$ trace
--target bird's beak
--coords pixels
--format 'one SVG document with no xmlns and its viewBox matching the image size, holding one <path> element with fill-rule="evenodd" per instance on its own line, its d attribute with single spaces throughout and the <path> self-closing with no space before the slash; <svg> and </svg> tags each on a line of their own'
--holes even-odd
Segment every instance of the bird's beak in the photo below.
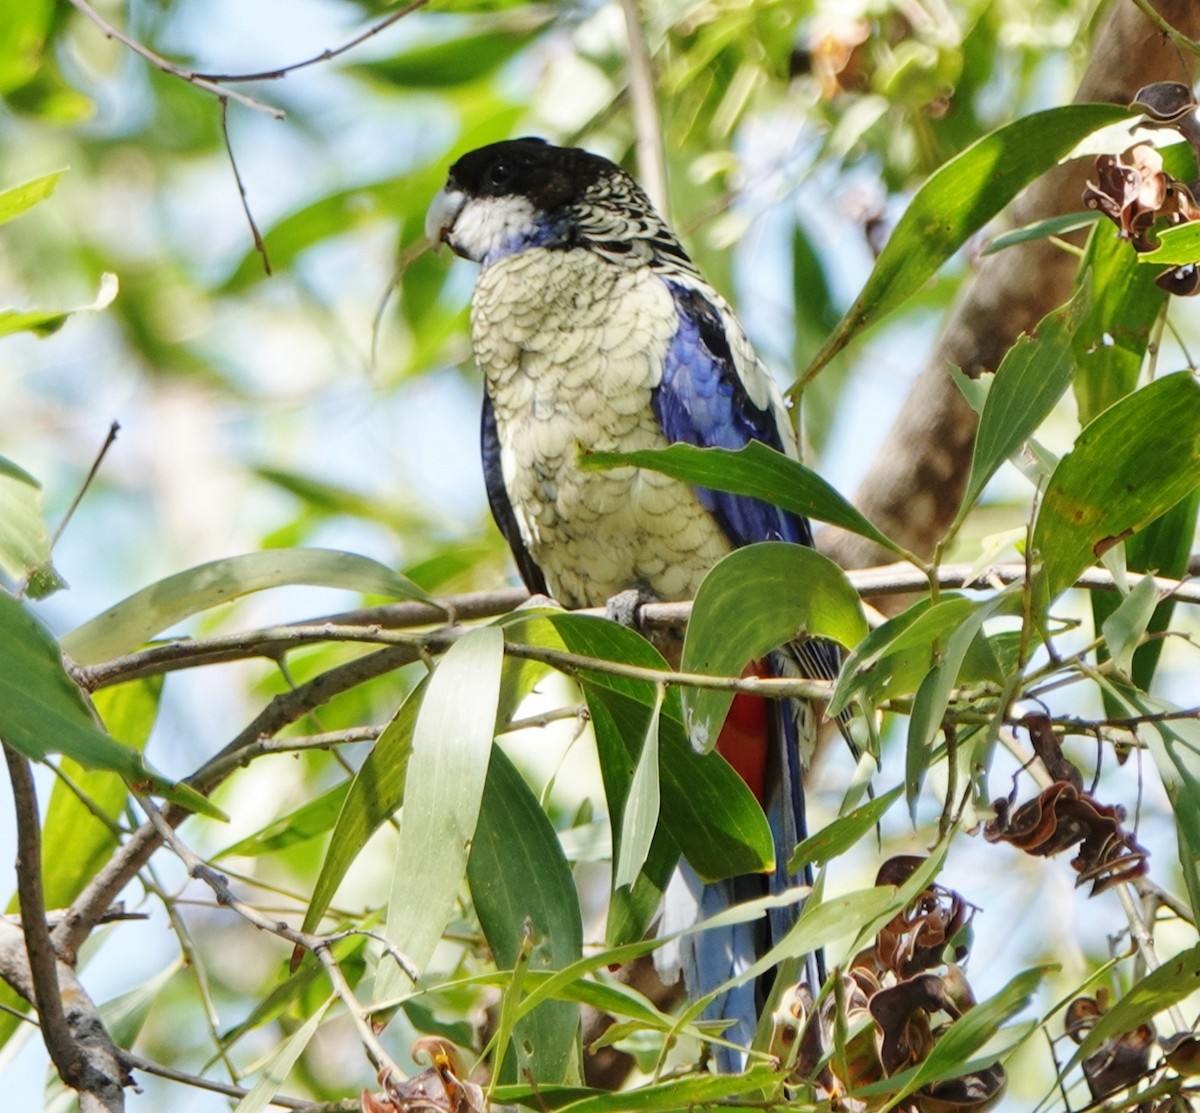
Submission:
<svg viewBox="0 0 1200 1113">
<path fill-rule="evenodd" d="M 432 201 L 426 215 L 425 224 L 425 234 L 435 249 L 443 242 L 449 242 L 453 249 L 453 243 L 448 239 L 456 220 L 466 200 L 466 196 L 463 192 L 447 187 L 440 191 Z"/>
</svg>

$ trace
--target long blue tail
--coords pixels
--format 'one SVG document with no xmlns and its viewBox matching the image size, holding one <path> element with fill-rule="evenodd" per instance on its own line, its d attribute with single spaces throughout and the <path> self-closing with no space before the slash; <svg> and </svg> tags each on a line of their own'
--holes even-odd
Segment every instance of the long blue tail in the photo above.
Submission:
<svg viewBox="0 0 1200 1113">
<path fill-rule="evenodd" d="M 764 726 L 768 732 L 765 809 L 775 845 L 775 868 L 772 873 L 739 876 L 706 885 L 685 861 L 681 863 L 665 894 L 660 933 L 667 934 L 692 926 L 735 905 L 783 891 L 800 884 L 811 884 L 811 871 L 806 867 L 799 875 L 788 872 L 787 864 L 797 843 L 807 835 L 802 778 L 804 761 L 814 731 L 814 708 L 799 701 L 773 701 Z M 783 938 L 796 921 L 801 906 L 794 904 L 774 909 L 754 921 L 693 933 L 658 953 L 658 965 L 665 978 L 681 972 L 690 999 L 706 995 L 742 973 Z M 770 993 L 774 971 L 719 994 L 701 1014 L 702 1019 L 721 1019 L 729 1022 L 722 1038 L 747 1049 L 752 1042 L 760 1013 Z M 746 1052 L 714 1044 L 714 1058 L 720 1072 L 731 1073 L 746 1069 Z M 781 651 L 771 655 L 767 668 L 772 675 L 796 675 L 801 670 L 792 654 Z M 815 994 L 824 974 L 821 955 L 813 955 L 807 964 L 807 976 Z"/>
</svg>

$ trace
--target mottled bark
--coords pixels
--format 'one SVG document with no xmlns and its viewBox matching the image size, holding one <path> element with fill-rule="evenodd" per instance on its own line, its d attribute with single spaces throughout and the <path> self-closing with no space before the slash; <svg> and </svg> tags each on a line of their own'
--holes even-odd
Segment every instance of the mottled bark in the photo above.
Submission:
<svg viewBox="0 0 1200 1113">
<path fill-rule="evenodd" d="M 881 530 L 918 554 L 928 556 L 953 519 L 964 494 L 977 420 L 945 370 L 952 363 L 973 376 L 994 371 L 1015 339 L 1068 297 L 1078 261 L 1069 253 L 1038 240 L 982 259 L 964 283 L 931 356 L 916 382 L 855 497 L 856 503 Z M 1089 63 L 1076 95 L 1076 101 L 1128 103 L 1139 87 L 1156 80 L 1191 81 L 1184 58 L 1131 0 L 1118 0 L 1097 32 Z M 1081 191 L 1092 165 L 1089 158 L 1060 166 L 1031 185 L 1014 204 L 1013 217 L 1018 225 L 1079 209 Z M 830 528 L 820 538 L 820 547 L 845 568 L 860 568 L 886 563 L 892 556 L 866 539 Z M 1190 0 L 1155 0 L 1156 8 L 1168 22 L 1190 38 L 1200 37 L 1200 5 Z"/>
</svg>

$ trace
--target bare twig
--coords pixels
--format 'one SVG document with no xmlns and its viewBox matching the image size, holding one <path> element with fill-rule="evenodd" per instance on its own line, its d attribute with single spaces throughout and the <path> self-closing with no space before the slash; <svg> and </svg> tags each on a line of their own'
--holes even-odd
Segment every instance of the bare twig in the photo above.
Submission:
<svg viewBox="0 0 1200 1113">
<path fill-rule="evenodd" d="M 113 421 L 105 438 L 80 488 L 54 532 L 50 541 L 50 548 L 53 549 L 93 482 L 108 451 L 115 441 L 120 429 L 118 421 Z"/>
<path fill-rule="evenodd" d="M 188 1073 L 146 1058 L 134 1052 L 122 1050 L 120 1054 L 125 1067 L 130 1070 L 136 1070 L 195 1088 L 239 1099 L 249 1092 L 244 1088 Z M 310 1100 L 277 1094 L 271 1098 L 271 1105 L 287 1109 L 301 1110 L 305 1113 L 360 1113 L 361 1105 L 357 1098 L 328 1103 L 315 1103 Z"/>
<path fill-rule="evenodd" d="M 225 84 L 282 79 L 292 72 L 333 59 L 347 52 L 380 33 L 411 13 L 426 5 L 430 0 L 413 0 L 408 4 L 385 17 L 355 37 L 338 47 L 324 50 L 313 56 L 300 61 L 269 70 L 241 74 L 197 73 L 199 77 L 217 84 Z"/>
<path fill-rule="evenodd" d="M 320 642 L 361 642 L 394 646 L 401 653 L 406 646 L 414 661 L 424 652 L 439 652 L 463 633 L 460 627 L 444 626 L 419 636 L 398 634 L 399 630 L 427 626 L 444 618 L 444 613 L 424 603 L 402 603 L 353 611 L 310 622 L 281 625 L 205 639 L 182 639 L 163 643 L 93 666 L 75 666 L 71 671 L 78 684 L 90 691 L 136 678 L 205 665 L 259 657 L 277 659 L 290 650 Z M 864 599 L 921 591 L 930 585 L 927 574 L 904 563 L 848 572 L 850 582 Z M 965 564 L 941 566 L 937 571 L 938 587 L 990 590 L 999 585 L 1025 581 L 1028 573 L 1024 563 L 993 566 L 984 577 L 973 575 L 973 568 Z M 485 618 L 507 613 L 529 596 L 517 590 L 456 597 L 446 605 L 458 619 Z M 689 619 L 690 602 L 647 604 L 639 611 L 646 633 L 681 629 Z M 1154 581 L 1163 597 L 1186 603 L 1200 603 L 1200 583 L 1156 577 Z M 1076 580 L 1076 586 L 1093 590 L 1115 589 L 1113 578 L 1106 569 L 1089 569 Z M 1145 577 L 1132 572 L 1127 576 L 1131 587 Z M 603 615 L 601 608 L 576 613 Z"/>
<path fill-rule="evenodd" d="M 164 57 L 122 31 L 106 19 L 86 0 L 69 0 L 73 7 L 93 23 L 109 38 L 119 42 L 160 71 L 179 78 L 216 97 L 222 101 L 232 99 L 254 110 L 264 112 L 276 119 L 282 119 L 286 116 L 282 109 L 264 103 L 254 98 L 224 86 Z"/>
<path fill-rule="evenodd" d="M 228 99 L 222 98 L 220 103 L 221 113 L 221 129 L 224 143 L 239 195 L 242 207 L 251 232 L 255 249 L 261 256 L 266 275 L 270 277 L 273 273 L 266 245 L 250 209 L 246 190 L 233 149 L 228 124 Z"/>
<path fill-rule="evenodd" d="M 629 94 L 635 130 L 639 179 L 655 207 L 665 220 L 670 221 L 670 204 L 652 61 L 639 13 L 637 0 L 620 0 L 626 28 L 628 51 L 628 76 Z"/>
<path fill-rule="evenodd" d="M 262 737 L 223 757 L 212 759 L 204 768 L 205 778 L 222 779 L 237 768 L 244 767 L 257 758 L 269 754 L 292 753 L 316 749 L 331 750 L 344 745 L 376 740 L 385 728 L 385 724 L 375 724 L 301 736 L 277 738 Z"/>
<path fill-rule="evenodd" d="M 1200 42 L 1191 38 L 1179 31 L 1158 12 L 1149 0 L 1132 0 L 1138 9 L 1172 42 L 1183 49 L 1191 53 L 1200 55 Z"/>
<path fill-rule="evenodd" d="M 233 892 L 225 876 L 207 864 L 180 839 L 173 827 L 153 803 L 142 799 L 141 804 L 160 837 L 185 864 L 190 876 L 208 886 L 213 892 L 219 905 L 230 909 L 253 926 L 311 952 L 320 962 L 335 992 L 347 1009 L 369 1058 L 376 1070 L 388 1070 L 395 1079 L 405 1077 L 380 1042 L 368 1018 L 368 1014 L 355 995 L 332 952 L 333 938 L 300 931 L 281 920 L 272 920 L 238 898 Z M 403 966 L 408 961 L 396 956 Z"/>
</svg>

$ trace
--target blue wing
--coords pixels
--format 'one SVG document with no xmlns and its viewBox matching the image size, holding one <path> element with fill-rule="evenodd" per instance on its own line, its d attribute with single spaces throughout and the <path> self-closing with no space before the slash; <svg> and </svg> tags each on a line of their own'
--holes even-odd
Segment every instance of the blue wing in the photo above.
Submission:
<svg viewBox="0 0 1200 1113">
<path fill-rule="evenodd" d="M 757 407 L 750 398 L 737 371 L 721 313 L 701 292 L 674 282 L 666 282 L 676 304 L 679 326 L 665 357 L 661 382 L 651 395 L 655 413 L 668 440 L 704 447 L 741 448 L 754 439 L 783 452 L 783 442 L 774 411 Z M 697 496 L 736 547 L 769 539 L 811 545 L 813 540 L 807 520 L 753 498 L 698 488 Z"/>
<path fill-rule="evenodd" d="M 524 583 L 532 594 L 550 595 L 544 576 L 525 545 L 503 481 L 500 457 L 500 447 L 492 401 L 485 390 L 481 422 L 481 452 L 486 492 L 493 518 L 509 545 Z"/>
<path fill-rule="evenodd" d="M 735 450 L 756 439 L 781 452 L 785 447 L 774 409 L 756 406 L 738 373 L 721 311 L 697 289 L 668 281 L 680 324 L 666 354 L 660 385 L 653 391 L 652 406 L 668 441 Z M 776 868 L 773 877 L 751 876 L 705 885 L 683 863 L 674 894 L 669 889 L 664 919 L 706 918 L 734 904 L 812 879 L 807 869 L 798 877 L 785 867 L 792 849 L 806 833 L 797 721 L 787 704 L 776 702 L 772 707 L 773 767 L 769 770 L 776 789 L 764 803 L 776 846 Z M 795 920 L 796 908 L 779 908 L 765 920 L 701 933 L 679 947 L 686 983 L 700 993 L 708 993 L 742 971 L 780 939 Z M 808 520 L 756 499 L 696 487 L 696 495 L 735 547 L 773 539 L 811 546 L 813 542 Z M 737 1043 L 749 1044 L 770 980 L 745 983 L 714 1000 L 702 1015 L 734 1021 L 726 1036 Z M 770 654 L 767 668 L 776 676 L 796 668 L 809 675 L 831 677 L 837 674 L 838 651 L 830 642 L 810 641 Z M 715 1050 L 719 1069 L 732 1072 L 744 1068 L 744 1056 L 720 1046 Z M 809 956 L 809 984 L 819 984 L 823 972 L 819 956 Z M 681 899 L 687 907 L 672 911 L 670 902 Z"/>
</svg>

